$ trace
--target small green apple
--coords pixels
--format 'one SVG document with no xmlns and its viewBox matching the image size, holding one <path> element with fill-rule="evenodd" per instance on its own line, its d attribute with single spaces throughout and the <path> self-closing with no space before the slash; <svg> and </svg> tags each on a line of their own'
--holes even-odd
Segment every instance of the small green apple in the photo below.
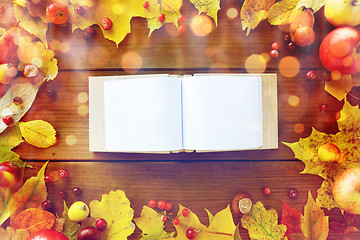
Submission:
<svg viewBox="0 0 360 240">
<path fill-rule="evenodd" d="M 352 214 L 360 214 L 360 167 L 353 167 L 355 168 L 350 168 L 341 173 L 335 180 L 333 187 L 333 198 L 340 208 Z"/>
<path fill-rule="evenodd" d="M 345 26 L 343 25 L 352 26 L 356 26 L 360 24 L 360 1 L 358 0 L 327 0 L 324 7 L 324 14 L 326 18 L 332 25 L 337 26 Z"/>
<path fill-rule="evenodd" d="M 340 150 L 335 144 L 331 143 L 326 143 L 318 148 L 318 156 L 321 161 L 326 162 L 339 162 L 341 159 L 341 152 Z"/>
</svg>

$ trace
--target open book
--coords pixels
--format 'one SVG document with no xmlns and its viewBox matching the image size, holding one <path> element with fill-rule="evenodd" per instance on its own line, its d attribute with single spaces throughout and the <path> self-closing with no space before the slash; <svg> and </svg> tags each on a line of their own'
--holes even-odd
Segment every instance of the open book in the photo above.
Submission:
<svg viewBox="0 0 360 240">
<path fill-rule="evenodd" d="M 178 76 L 166 75 L 142 75 L 89 77 L 90 106 L 89 127 L 89 143 L 90 151 L 129 152 L 174 152 L 186 150 L 207 151 L 223 151 L 268 148 L 277 148 L 277 107 L 276 74 L 212 74 L 210 75 Z"/>
</svg>

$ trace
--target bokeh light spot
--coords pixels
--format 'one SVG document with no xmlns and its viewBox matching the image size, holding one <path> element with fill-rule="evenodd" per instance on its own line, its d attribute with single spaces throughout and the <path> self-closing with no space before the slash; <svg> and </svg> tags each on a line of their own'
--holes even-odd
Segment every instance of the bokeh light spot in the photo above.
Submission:
<svg viewBox="0 0 360 240">
<path fill-rule="evenodd" d="M 261 73 L 265 72 L 267 64 L 266 65 L 266 61 L 263 56 L 262 56 L 258 54 L 252 54 L 246 59 L 245 64 L 246 71 L 249 73 Z"/>
<path fill-rule="evenodd" d="M 236 8 L 232 7 L 228 9 L 227 12 L 227 17 L 230 19 L 235 19 L 238 15 L 238 10 Z"/>
<path fill-rule="evenodd" d="M 335 69 L 332 73 L 331 71 L 331 80 L 336 80 L 334 81 L 340 80 L 342 75 L 341 75 L 340 71 L 336 70 Z"/>
<path fill-rule="evenodd" d="M 300 103 L 300 98 L 298 96 L 294 95 L 290 95 L 288 98 L 288 101 L 289 105 L 290 105 L 294 107 L 299 105 Z"/>
<path fill-rule="evenodd" d="M 208 16 L 204 15 L 196 15 L 192 18 L 191 22 L 190 27 L 193 33 L 197 36 L 202 36 L 200 37 L 206 36 L 211 33 L 212 29 L 213 29 L 212 22 Z"/>
<path fill-rule="evenodd" d="M 335 116 L 336 121 L 338 121 L 341 117 L 341 112 L 340 111 L 336 113 Z"/>
<path fill-rule="evenodd" d="M 269 53 L 265 52 L 264 52 L 260 54 L 265 60 L 267 62 L 271 61 L 270 60 L 270 56 Z"/>
<path fill-rule="evenodd" d="M 86 92 L 82 92 L 78 94 L 78 99 L 79 103 L 87 103 L 89 98 L 88 93 Z"/>
<path fill-rule="evenodd" d="M 305 131 L 305 127 L 304 124 L 300 123 L 296 123 L 294 126 L 294 132 L 298 134 L 303 133 Z"/>
<path fill-rule="evenodd" d="M 114 14 L 119 15 L 123 14 L 124 10 L 124 7 L 120 4 L 115 4 L 114 6 L 113 4 L 112 10 Z"/>
<path fill-rule="evenodd" d="M 134 52 L 127 52 L 122 56 L 120 61 L 121 65 L 121 66 L 125 71 L 133 73 L 136 72 L 141 69 L 143 63 L 143 59 L 142 58 L 138 53 Z"/>
<path fill-rule="evenodd" d="M 297 75 L 299 73 L 300 69 L 300 64 L 298 60 L 294 57 L 290 56 L 286 56 L 280 60 L 279 66 L 279 70 L 281 74 L 285 77 L 293 77 Z"/>
<path fill-rule="evenodd" d="M 77 110 L 78 114 L 83 117 L 87 116 L 89 112 L 89 107 L 86 105 L 80 105 Z"/>
<path fill-rule="evenodd" d="M 74 135 L 67 135 L 65 138 L 65 140 L 66 144 L 71 145 L 75 145 L 77 142 L 77 137 Z"/>
</svg>

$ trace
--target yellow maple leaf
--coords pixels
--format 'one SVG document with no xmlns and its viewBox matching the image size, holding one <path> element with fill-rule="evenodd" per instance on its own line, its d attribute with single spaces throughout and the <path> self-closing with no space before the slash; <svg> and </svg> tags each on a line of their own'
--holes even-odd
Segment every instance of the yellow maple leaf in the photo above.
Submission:
<svg viewBox="0 0 360 240">
<path fill-rule="evenodd" d="M 302 11 L 302 9 L 297 7 L 298 1 L 299 0 L 283 0 L 273 4 L 269 11 L 268 18 L 268 22 L 273 25 L 282 25 L 291 23 L 291 22 L 296 16 L 296 15 Z"/>
<path fill-rule="evenodd" d="M 52 125 L 49 123 L 45 121 L 41 120 L 33 120 L 35 121 L 23 122 L 19 122 L 19 126 L 22 134 L 25 140 L 25 141 L 34 146 L 41 148 L 47 148 L 51 146 L 56 143 L 56 132 Z"/>
<path fill-rule="evenodd" d="M 253 205 L 252 210 L 241 218 L 241 222 L 242 226 L 248 230 L 249 236 L 253 239 L 262 239 L 283 240 L 286 230 L 286 226 L 282 224 L 278 225 L 278 217 L 277 212 L 273 209 L 267 210 L 261 202 L 258 202 Z"/>
<path fill-rule="evenodd" d="M 241 14 L 240 14 L 242 26 L 242 29 L 245 31 L 247 28 L 246 36 L 248 36 L 251 30 L 253 30 L 258 26 L 261 21 L 267 18 L 270 7 L 275 3 L 275 0 L 245 0 L 245 1 L 241 9 Z"/>
<path fill-rule="evenodd" d="M 0 235 L 2 240 L 26 240 L 29 236 L 30 234 L 28 230 L 26 229 L 18 229 L 16 230 L 10 227 L 6 227 L 6 229 L 0 228 Z"/>
<path fill-rule="evenodd" d="M 190 0 L 190 1 L 195 7 L 199 12 L 199 14 L 203 12 L 207 14 L 210 17 L 214 19 L 216 26 L 217 24 L 217 14 L 220 9 L 220 0 Z"/>
<path fill-rule="evenodd" d="M 358 166 L 360 165 L 360 154 L 359 150 L 360 142 L 359 134 L 360 128 L 360 111 L 358 106 L 352 106 L 349 102 L 345 101 L 343 108 L 341 111 L 341 117 L 337 121 L 339 132 L 335 134 L 328 134 L 320 132 L 313 128 L 312 132 L 310 136 L 293 143 L 283 143 L 287 146 L 291 148 L 295 155 L 295 157 L 304 162 L 305 166 L 304 170 L 300 173 L 317 175 L 325 179 L 318 191 L 316 201 L 321 207 L 325 207 L 329 210 L 337 206 L 332 196 L 332 187 L 335 179 L 347 168 Z M 340 149 L 342 156 L 342 160 L 335 162 L 324 162 L 319 159 L 317 152 L 318 148 L 327 143 L 333 143 Z"/>
<path fill-rule="evenodd" d="M 108 194 L 102 195 L 101 201 L 95 200 L 91 201 L 89 205 L 91 218 L 92 217 L 96 219 L 101 217 L 106 220 L 107 224 L 106 229 L 101 232 L 101 239 L 106 240 L 120 240 L 125 239 L 133 233 L 136 226 L 131 222 L 133 218 L 134 214 L 133 210 L 130 206 L 130 200 L 126 197 L 124 192 L 120 190 L 115 190 L 117 191 L 112 191 Z"/>
<path fill-rule="evenodd" d="M 186 234 L 186 230 L 189 228 L 193 228 L 196 232 L 196 239 L 203 240 L 233 240 L 236 232 L 236 227 L 234 223 L 230 208 L 230 206 L 228 206 L 224 209 L 217 213 L 212 220 L 211 224 L 207 227 L 201 223 L 195 213 L 189 210 L 190 211 L 189 216 L 185 217 L 182 215 L 182 211 L 185 207 L 180 205 L 178 215 L 176 216 L 180 219 L 180 224 L 175 226 L 177 232 L 177 236 L 172 239 L 179 240 L 187 239 Z"/>
<path fill-rule="evenodd" d="M 355 84 L 355 81 L 354 83 L 351 75 L 342 75 L 340 79 L 336 80 L 333 80 L 325 82 L 325 86 L 324 90 L 326 91 L 336 98 L 340 101 L 341 101 L 346 97 L 347 93 L 351 91 L 351 90 Z"/>
<path fill-rule="evenodd" d="M 142 231 L 142 235 L 144 240 L 147 239 L 153 239 L 151 240 L 169 238 L 173 236 L 174 232 L 169 234 L 163 230 L 164 226 L 164 223 L 161 218 L 163 214 L 160 214 L 150 207 L 144 206 L 141 213 L 141 217 L 137 218 L 134 219 L 135 222 L 138 228 L 139 227 Z"/>
</svg>

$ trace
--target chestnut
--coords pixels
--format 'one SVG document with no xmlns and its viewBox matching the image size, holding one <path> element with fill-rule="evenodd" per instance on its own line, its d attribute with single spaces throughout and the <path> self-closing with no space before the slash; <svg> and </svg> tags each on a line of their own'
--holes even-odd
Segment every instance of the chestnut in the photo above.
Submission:
<svg viewBox="0 0 360 240">
<path fill-rule="evenodd" d="M 237 215 L 242 215 L 247 214 L 251 211 L 253 203 L 252 201 L 252 197 L 247 193 L 245 192 L 241 192 L 235 196 L 232 202 L 232 207 L 234 211 Z"/>
</svg>

